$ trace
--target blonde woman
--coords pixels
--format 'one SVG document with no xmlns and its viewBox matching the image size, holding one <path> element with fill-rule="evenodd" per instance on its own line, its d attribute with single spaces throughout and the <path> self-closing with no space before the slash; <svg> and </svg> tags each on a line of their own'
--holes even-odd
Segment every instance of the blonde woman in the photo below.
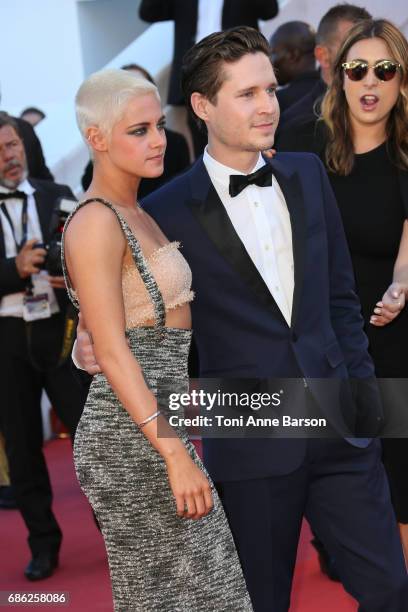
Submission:
<svg viewBox="0 0 408 612">
<path fill-rule="evenodd" d="M 64 238 L 67 286 L 74 304 L 80 308 L 94 343 L 95 356 L 103 372 L 94 377 L 76 436 L 74 452 L 77 475 L 100 523 L 108 555 L 116 611 L 167 612 L 247 611 L 252 609 L 239 562 L 223 510 L 213 486 L 185 432 L 172 430 L 158 406 L 156 396 L 160 378 L 182 380 L 183 389 L 187 384 L 187 360 L 191 336 L 191 272 L 176 243 L 168 241 L 152 218 L 137 205 L 137 192 L 141 178 L 156 177 L 162 173 L 165 147 L 164 118 L 156 86 L 128 71 L 110 70 L 91 75 L 81 86 L 76 97 L 76 108 L 79 127 L 91 151 L 94 163 L 93 179 L 85 198 L 67 222 Z"/>
</svg>

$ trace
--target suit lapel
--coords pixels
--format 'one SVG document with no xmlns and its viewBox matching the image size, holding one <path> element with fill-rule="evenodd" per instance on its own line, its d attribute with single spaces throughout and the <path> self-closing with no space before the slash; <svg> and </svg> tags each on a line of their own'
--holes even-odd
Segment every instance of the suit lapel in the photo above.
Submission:
<svg viewBox="0 0 408 612">
<path fill-rule="evenodd" d="M 221 255 L 252 290 L 266 307 L 271 309 L 286 322 L 272 295 L 249 255 L 235 230 L 223 205 L 210 179 L 201 158 L 192 170 L 191 177 L 191 188 L 193 196 L 189 204 L 191 211 Z"/>
<path fill-rule="evenodd" d="M 5 244 L 3 230 L 2 223 L 0 223 L 0 258 L 4 258 L 5 256 Z"/>
<path fill-rule="evenodd" d="M 29 180 L 30 184 L 37 190 L 33 193 L 39 220 L 44 243 L 47 243 L 49 239 L 49 234 L 50 216 L 54 202 L 53 200 L 51 201 L 47 196 L 37 185 L 34 180 Z"/>
<path fill-rule="evenodd" d="M 50 215 L 53 209 L 54 201 L 49 199 L 38 187 L 35 181 L 30 179 L 29 182 L 36 190 L 34 193 L 34 198 L 36 206 L 43 238 L 43 242 L 47 242 L 49 238 L 49 227 L 51 218 Z M 0 224 L 0 257 L 5 257 L 5 251 L 4 234 L 2 228 L 2 224 Z"/>
<path fill-rule="evenodd" d="M 47 206 L 42 205 L 43 203 L 41 196 L 37 190 L 34 194 L 34 197 L 36 205 L 43 237 L 43 241 L 46 242 L 48 236 L 49 214 L 47 210 Z M 4 235 L 2 227 L 2 224 L 0 224 L 0 257 L 5 257 L 5 246 Z M 30 179 L 29 182 L 36 190 L 36 182 Z"/>
<path fill-rule="evenodd" d="M 271 162 L 273 173 L 283 193 L 289 211 L 292 233 L 292 243 L 294 263 L 294 291 L 292 307 L 291 326 L 293 328 L 296 322 L 298 314 L 304 278 L 304 267 L 306 255 L 306 213 L 303 194 L 298 173 L 293 171 L 289 171 L 283 164 L 276 159 Z"/>
</svg>

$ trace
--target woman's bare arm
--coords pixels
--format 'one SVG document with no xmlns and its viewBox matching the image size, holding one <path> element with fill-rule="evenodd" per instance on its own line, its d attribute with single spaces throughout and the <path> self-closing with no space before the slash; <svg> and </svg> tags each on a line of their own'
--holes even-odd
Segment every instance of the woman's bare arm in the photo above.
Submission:
<svg viewBox="0 0 408 612">
<path fill-rule="evenodd" d="M 385 326 L 396 318 L 405 306 L 408 295 L 408 220 L 405 220 L 404 224 L 397 258 L 394 265 L 393 281 L 384 294 L 382 300 L 377 303 L 370 321 L 371 324 L 380 327 Z"/>
<path fill-rule="evenodd" d="M 145 382 L 140 365 L 130 350 L 125 335 L 125 315 L 121 283 L 123 258 L 126 248 L 126 241 L 114 213 L 99 203 L 91 203 L 76 213 L 65 233 L 65 254 L 70 277 L 75 288 L 88 329 L 92 337 L 96 360 L 118 398 L 137 425 L 157 411 L 157 400 Z M 151 421 L 141 430 L 166 461 L 171 485 L 176 498 L 179 515 L 184 514 L 184 505 L 188 507 L 188 516 L 196 518 L 208 512 L 212 502 L 208 481 L 190 458 L 184 446 L 164 417 L 160 417 L 161 437 L 157 435 L 157 421 Z"/>
</svg>

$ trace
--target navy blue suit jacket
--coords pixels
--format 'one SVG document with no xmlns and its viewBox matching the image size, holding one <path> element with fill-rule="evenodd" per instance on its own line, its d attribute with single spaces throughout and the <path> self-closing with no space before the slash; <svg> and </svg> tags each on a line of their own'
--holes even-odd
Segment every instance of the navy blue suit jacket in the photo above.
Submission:
<svg viewBox="0 0 408 612">
<path fill-rule="evenodd" d="M 376 431 L 382 418 L 381 404 L 374 376 L 374 368 L 368 352 L 359 302 L 354 289 L 353 271 L 339 211 L 324 168 L 319 159 L 311 154 L 278 153 L 270 164 L 285 197 L 291 219 L 295 284 L 291 322 L 289 326 L 235 231 L 200 158 L 191 169 L 145 199 L 143 206 L 156 220 L 168 238 L 182 242 L 182 251 L 192 270 L 195 299 L 192 303 L 193 327 L 199 354 L 201 377 L 224 378 L 306 378 L 313 395 L 333 425 L 344 431 L 342 400 L 345 380 L 350 392 L 346 401 L 354 394 L 358 409 L 372 432 Z M 306 445 L 305 440 L 269 439 L 213 439 L 204 441 L 204 459 L 214 481 L 264 477 L 291 472 L 299 466 L 304 456 Z M 364 447 L 370 442 L 367 438 L 348 440 L 354 445 Z M 362 388 L 353 387 L 355 380 L 361 381 Z"/>
</svg>

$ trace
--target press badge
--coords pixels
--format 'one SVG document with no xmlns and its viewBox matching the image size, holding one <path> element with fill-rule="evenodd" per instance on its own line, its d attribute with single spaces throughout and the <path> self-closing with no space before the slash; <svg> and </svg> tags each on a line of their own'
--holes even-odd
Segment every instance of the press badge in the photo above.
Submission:
<svg viewBox="0 0 408 612">
<path fill-rule="evenodd" d="M 41 293 L 36 295 L 25 295 L 23 299 L 23 319 L 27 322 L 34 321 L 51 317 L 51 312 L 49 300 L 49 297 L 47 293 Z"/>
</svg>

